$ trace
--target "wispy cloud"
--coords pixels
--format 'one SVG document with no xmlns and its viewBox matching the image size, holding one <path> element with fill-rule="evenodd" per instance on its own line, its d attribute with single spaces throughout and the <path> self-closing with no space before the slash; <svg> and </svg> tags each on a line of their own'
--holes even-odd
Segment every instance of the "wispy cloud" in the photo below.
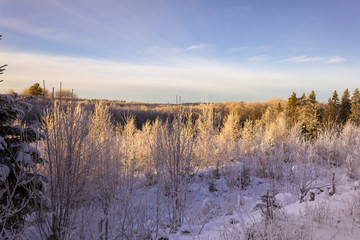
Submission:
<svg viewBox="0 0 360 240">
<path fill-rule="evenodd" d="M 308 91 L 310 87 L 316 91 L 326 92 L 322 98 L 326 99 L 333 90 L 341 88 L 345 85 L 350 88 L 355 88 L 358 83 L 358 76 L 360 76 L 360 69 L 348 69 L 341 66 L 330 68 L 320 68 L 315 70 L 305 71 L 289 68 L 285 71 L 283 68 L 263 69 L 228 64 L 197 57 L 185 56 L 169 60 L 169 64 L 145 63 L 131 63 L 99 60 L 88 58 L 65 57 L 26 53 L 8 52 L 1 51 L 0 59 L 5 59 L 8 65 L 5 80 L 0 86 L 0 93 L 10 88 L 18 91 L 24 88 L 44 79 L 48 87 L 58 86 L 61 81 L 64 88 L 74 89 L 80 97 L 113 99 L 118 98 L 127 100 L 144 101 L 167 102 L 177 95 L 181 95 L 189 101 L 200 101 L 203 92 L 208 92 L 212 101 L 246 100 L 264 100 L 271 97 L 287 97 L 292 91 L 304 92 Z M 255 56 L 254 59 L 261 60 L 262 56 Z M 338 79 L 346 79 L 346 82 L 339 82 Z M 341 61 L 333 57 L 333 61 Z M 332 58 L 328 58 L 325 63 Z"/>
<path fill-rule="evenodd" d="M 287 61 L 294 62 L 302 63 L 305 62 L 320 62 L 326 60 L 326 58 L 321 57 L 317 56 L 313 57 L 308 57 L 304 55 L 300 55 L 302 56 L 298 56 L 286 59 Z"/>
<path fill-rule="evenodd" d="M 193 50 L 206 48 L 208 45 L 206 44 L 200 44 L 196 45 L 192 45 L 186 48 L 188 50 Z"/>
<path fill-rule="evenodd" d="M 328 63 L 342 63 L 346 61 L 344 58 L 337 56 L 333 56 L 335 57 L 332 57 L 328 59 Z"/>
<path fill-rule="evenodd" d="M 290 58 L 285 59 L 285 61 L 293 62 L 297 63 L 316 62 L 333 63 L 333 64 L 337 63 L 341 63 L 346 61 L 346 59 L 342 57 L 338 56 L 328 57 L 321 57 L 319 56 L 309 57 L 305 55 L 300 55 L 302 56 L 297 56 Z"/>
<path fill-rule="evenodd" d="M 267 60 L 267 56 L 265 55 L 259 55 L 251 57 L 250 56 L 249 60 L 255 62 L 262 62 Z"/>
</svg>

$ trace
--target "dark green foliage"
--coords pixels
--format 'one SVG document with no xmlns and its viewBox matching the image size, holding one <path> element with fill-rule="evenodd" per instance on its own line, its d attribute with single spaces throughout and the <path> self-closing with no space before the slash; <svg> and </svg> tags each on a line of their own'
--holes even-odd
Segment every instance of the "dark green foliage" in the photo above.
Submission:
<svg viewBox="0 0 360 240">
<path fill-rule="evenodd" d="M 288 115 L 289 119 L 290 127 L 294 127 L 296 123 L 301 126 L 301 130 L 302 134 L 306 140 L 314 140 L 318 133 L 320 112 L 319 105 L 318 101 L 316 99 L 316 95 L 313 90 L 307 97 L 304 92 L 300 98 L 296 98 L 296 93 L 293 92 L 290 98 L 288 98 Z"/>
<path fill-rule="evenodd" d="M 43 95 L 43 89 L 41 88 L 39 83 L 37 83 L 33 84 L 32 86 L 30 86 L 29 90 L 29 94 L 31 95 L 38 96 Z"/>
<path fill-rule="evenodd" d="M 311 103 L 314 104 L 317 102 L 316 97 L 316 95 L 314 91 L 312 91 L 309 96 L 309 98 L 308 98 Z"/>
<path fill-rule="evenodd" d="M 290 120 L 290 125 L 293 126 L 295 125 L 297 117 L 297 112 L 298 100 L 294 91 L 288 100 L 288 108 Z"/>
<path fill-rule="evenodd" d="M 348 89 L 346 89 L 343 94 L 341 100 L 340 104 L 339 121 L 340 123 L 345 124 L 349 118 L 351 113 L 351 109 L 350 94 Z"/>
<path fill-rule="evenodd" d="M 360 124 L 360 93 L 358 88 L 357 87 L 354 91 L 353 95 L 351 98 L 351 107 L 350 120 L 354 123 L 358 125 Z"/>
<path fill-rule="evenodd" d="M 336 90 L 334 90 L 332 98 L 331 98 L 328 99 L 328 103 L 325 109 L 324 119 L 324 123 L 327 124 L 334 124 L 338 123 L 339 119 L 339 107 L 340 109 L 339 103 L 339 99 Z"/>
<path fill-rule="evenodd" d="M 31 106 L 8 95 L 0 95 L 0 194 L 0 216 L 1 220 L 0 225 L 0 238 L 11 232 L 11 234 L 23 231 L 26 216 L 39 207 L 48 205 L 48 200 L 43 194 L 47 179 L 41 175 L 37 173 L 37 164 L 43 164 L 46 160 L 40 157 L 40 152 L 30 144 L 45 138 L 44 134 L 32 128 L 19 126 L 14 126 L 14 122 L 21 119 L 24 115 L 24 112 L 29 110 Z"/>
</svg>

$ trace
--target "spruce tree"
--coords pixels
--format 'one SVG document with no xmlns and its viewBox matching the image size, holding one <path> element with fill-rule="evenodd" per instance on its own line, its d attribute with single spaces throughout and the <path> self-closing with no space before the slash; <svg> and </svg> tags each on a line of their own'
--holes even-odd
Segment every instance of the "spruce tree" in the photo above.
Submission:
<svg viewBox="0 0 360 240">
<path fill-rule="evenodd" d="M 338 122 L 339 114 L 339 100 L 338 95 L 336 90 L 334 90 L 332 98 L 331 98 L 328 99 L 328 103 L 325 109 L 324 122 L 325 124 L 332 123 L 336 123 Z"/>
<path fill-rule="evenodd" d="M 351 98 L 351 109 L 350 118 L 351 122 L 352 122 L 358 125 L 360 124 L 360 92 L 358 88 L 356 88 L 353 93 L 352 97 Z"/>
<path fill-rule="evenodd" d="M 46 137 L 43 133 L 33 128 L 20 126 L 15 124 L 20 122 L 26 111 L 31 110 L 31 105 L 5 94 L 0 94 L 0 239 L 17 239 L 24 230 L 27 215 L 39 208 L 45 208 L 49 206 L 49 202 L 43 193 L 45 190 L 47 179 L 37 172 L 37 166 L 44 163 L 45 159 L 41 158 L 39 150 L 33 146 L 33 143 Z M 3 72 L 3 68 L 1 68 L 0 74 Z"/>
<path fill-rule="evenodd" d="M 339 118 L 339 122 L 345 124 L 349 118 L 351 112 L 351 108 L 350 95 L 348 88 L 347 88 L 344 92 L 341 99 L 340 106 Z"/>
<path fill-rule="evenodd" d="M 306 97 L 307 96 L 300 98 L 303 99 L 299 110 L 298 111 L 298 122 L 301 124 L 302 128 L 302 132 L 306 140 L 313 140 L 315 139 L 317 135 L 318 125 L 318 103 L 316 99 L 316 95 L 314 91 L 313 91 Z"/>
<path fill-rule="evenodd" d="M 291 96 L 288 99 L 288 109 L 290 121 L 290 125 L 293 126 L 295 125 L 297 116 L 297 111 L 298 99 L 295 92 L 293 92 Z"/>
<path fill-rule="evenodd" d="M 309 96 L 309 98 L 308 98 L 311 103 L 314 104 L 317 102 L 316 97 L 316 95 L 314 91 L 312 89 L 312 91 Z"/>
</svg>

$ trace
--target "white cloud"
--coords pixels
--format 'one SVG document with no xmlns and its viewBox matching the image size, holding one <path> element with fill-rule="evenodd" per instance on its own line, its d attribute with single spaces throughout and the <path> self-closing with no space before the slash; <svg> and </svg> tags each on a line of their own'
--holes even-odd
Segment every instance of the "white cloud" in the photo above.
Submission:
<svg viewBox="0 0 360 240">
<path fill-rule="evenodd" d="M 346 61 L 344 58 L 338 56 L 334 56 L 334 57 L 329 58 L 327 62 L 330 63 L 342 63 Z"/>
<path fill-rule="evenodd" d="M 208 46 L 205 44 L 199 44 L 197 45 L 192 45 L 187 48 L 187 50 L 189 50 L 202 49 Z"/>
<path fill-rule="evenodd" d="M 320 62 L 326 60 L 326 58 L 320 57 L 319 56 L 313 57 L 308 57 L 304 55 L 300 55 L 302 56 L 291 57 L 293 58 L 288 58 L 287 61 L 296 62 L 300 63 L 303 62 Z"/>
<path fill-rule="evenodd" d="M 286 61 L 294 62 L 298 63 L 313 62 L 318 62 L 335 63 L 341 63 L 346 61 L 345 59 L 339 56 L 327 57 L 321 57 L 317 56 L 313 57 L 308 57 L 305 55 L 300 55 L 302 56 L 298 56 L 286 59 Z"/>
<path fill-rule="evenodd" d="M 335 89 L 339 89 L 345 85 L 350 89 L 355 88 L 358 84 L 357 80 L 360 75 L 360 69 L 347 69 L 342 66 L 329 68 L 325 66 L 315 70 L 305 71 L 294 68 L 266 68 L 246 67 L 234 64 L 219 62 L 197 57 L 181 57 L 169 61 L 168 65 L 160 64 L 134 64 L 112 61 L 105 61 L 86 58 L 64 57 L 27 53 L 7 52 L 1 51 L 0 59 L 5 59 L 8 66 L 5 74 L 1 77 L 5 80 L 0 85 L 0 92 L 5 92 L 8 88 L 18 91 L 35 83 L 45 80 L 47 88 L 58 87 L 61 81 L 63 88 L 72 89 L 81 97 L 96 98 L 120 99 L 138 101 L 167 102 L 172 100 L 175 95 L 182 95 L 185 101 L 199 101 L 204 92 L 209 93 L 210 101 L 227 101 L 232 100 L 259 101 L 274 97 L 287 97 L 293 92 L 307 92 L 312 90 L 325 92 L 324 99 Z M 338 79 L 347 79 L 339 83 Z"/>
</svg>

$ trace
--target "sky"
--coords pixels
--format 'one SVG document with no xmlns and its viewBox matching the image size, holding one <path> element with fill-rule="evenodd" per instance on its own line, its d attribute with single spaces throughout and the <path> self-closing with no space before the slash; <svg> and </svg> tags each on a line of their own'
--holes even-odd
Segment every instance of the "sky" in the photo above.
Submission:
<svg viewBox="0 0 360 240">
<path fill-rule="evenodd" d="M 360 1 L 352 0 L 177 0 L 0 0 L 0 65 L 9 64 L 1 78 L 0 93 L 10 89 L 17 91 L 45 80 L 45 87 L 58 89 L 61 81 L 63 88 L 72 89 L 80 98 L 98 98 L 160 103 L 175 102 L 177 96 L 181 96 L 184 102 L 262 101 L 272 98 L 288 98 L 293 91 L 300 95 L 314 90 L 319 101 L 326 101 L 336 89 L 340 96 L 347 87 L 351 92 L 360 85 L 360 13 Z"/>
</svg>

